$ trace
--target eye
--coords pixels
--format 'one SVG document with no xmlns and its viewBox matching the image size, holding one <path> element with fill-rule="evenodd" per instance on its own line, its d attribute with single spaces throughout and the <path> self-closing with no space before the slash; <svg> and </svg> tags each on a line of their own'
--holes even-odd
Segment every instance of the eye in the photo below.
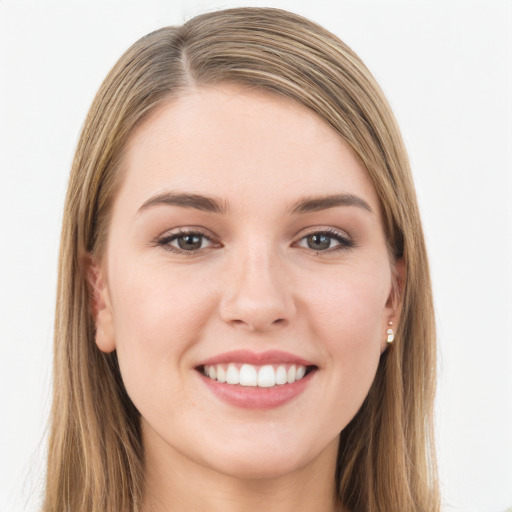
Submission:
<svg viewBox="0 0 512 512">
<path fill-rule="evenodd" d="M 354 245 L 348 236 L 336 231 L 330 230 L 325 231 L 319 231 L 311 233 L 299 240 L 298 245 L 300 247 L 306 248 L 318 252 L 324 252 L 326 251 L 350 248 Z"/>
<path fill-rule="evenodd" d="M 169 251 L 179 253 L 191 253 L 198 252 L 213 245 L 212 240 L 203 233 L 192 231 L 181 231 L 164 236 L 158 240 L 157 245 L 158 245 Z"/>
<path fill-rule="evenodd" d="M 207 240 L 205 236 L 200 234 L 183 234 L 175 237 L 170 243 L 172 245 L 175 243 L 179 249 L 187 251 L 193 251 L 198 250 L 205 247 L 209 245 L 209 240 Z"/>
</svg>

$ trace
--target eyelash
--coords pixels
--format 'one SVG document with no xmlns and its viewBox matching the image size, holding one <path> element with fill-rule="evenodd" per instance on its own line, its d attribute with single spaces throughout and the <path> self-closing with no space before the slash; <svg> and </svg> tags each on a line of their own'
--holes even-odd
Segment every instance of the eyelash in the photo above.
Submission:
<svg viewBox="0 0 512 512">
<path fill-rule="evenodd" d="M 324 253 L 328 253 L 342 250 L 346 250 L 354 247 L 355 245 L 354 241 L 346 234 L 332 228 L 318 228 L 304 235 L 300 238 L 299 242 L 308 238 L 315 235 L 325 236 L 338 242 L 338 245 L 328 248 L 324 250 L 317 250 L 310 248 L 304 248 L 307 250 L 313 251 L 317 254 Z"/>
<path fill-rule="evenodd" d="M 182 254 L 188 256 L 193 256 L 198 254 L 204 250 L 204 247 L 197 250 L 186 250 L 170 245 L 173 241 L 186 236 L 196 236 L 209 241 L 213 245 L 221 246 L 219 243 L 214 241 L 212 237 L 204 233 L 197 229 L 185 229 L 181 228 L 173 233 L 164 236 L 156 240 L 155 245 L 161 247 L 166 251 L 178 254 Z"/>
<path fill-rule="evenodd" d="M 212 246 L 222 247 L 220 243 L 215 241 L 212 237 L 196 229 L 181 229 L 171 234 L 165 235 L 155 241 L 154 245 L 161 247 L 166 251 L 187 256 L 194 256 L 199 254 L 210 247 L 204 248 L 200 248 L 196 250 L 185 250 L 171 245 L 171 242 L 175 241 L 182 237 L 189 236 L 193 236 L 200 237 L 209 241 Z M 296 245 L 309 237 L 317 235 L 324 236 L 339 243 L 333 247 L 329 247 L 326 249 L 316 249 L 301 247 L 306 250 L 315 252 L 316 254 L 327 253 L 350 249 L 356 245 L 348 236 L 337 230 L 330 228 L 318 228 L 304 235 L 293 245 Z"/>
</svg>

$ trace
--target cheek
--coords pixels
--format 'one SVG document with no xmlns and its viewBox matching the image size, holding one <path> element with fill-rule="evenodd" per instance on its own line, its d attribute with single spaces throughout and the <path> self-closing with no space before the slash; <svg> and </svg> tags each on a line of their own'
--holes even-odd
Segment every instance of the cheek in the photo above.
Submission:
<svg viewBox="0 0 512 512">
<path fill-rule="evenodd" d="M 391 285 L 391 271 L 378 266 L 374 268 L 368 267 L 359 269 L 355 266 L 351 266 L 325 280 L 329 284 L 323 287 L 306 286 L 310 291 L 304 299 L 311 309 L 311 317 L 316 327 L 322 330 L 327 338 L 331 339 L 334 344 L 333 349 L 343 344 L 355 349 L 360 345 L 374 344 L 376 336 L 381 335 L 382 320 L 386 313 L 386 307 Z"/>
<path fill-rule="evenodd" d="M 139 264 L 133 271 L 119 269 L 112 281 L 112 289 L 116 292 L 112 299 L 115 316 L 116 342 L 120 345 L 139 345 L 146 351 L 166 351 L 170 349 L 177 352 L 188 344 L 195 334 L 200 332 L 202 324 L 212 307 L 212 295 L 207 286 L 201 286 L 184 275 L 162 268 Z"/>
<path fill-rule="evenodd" d="M 120 367 L 124 382 L 129 394 L 134 402 L 146 401 L 148 396 L 158 396 L 157 387 L 166 393 L 180 385 L 180 376 L 186 366 L 188 350 L 199 340 L 205 323 L 212 314 L 213 303 L 211 290 L 184 279 L 177 278 L 176 273 L 171 273 L 164 269 L 140 264 L 132 269 L 124 268 L 112 273 L 111 288 L 116 291 L 112 298 L 116 347 Z"/>
<path fill-rule="evenodd" d="M 382 331 L 383 319 L 386 314 L 386 306 L 392 274 L 377 268 L 373 271 L 357 272 L 355 268 L 338 279 L 331 280 L 329 287 L 322 292 L 316 292 L 310 295 L 310 323 L 314 329 L 313 336 L 324 350 L 333 388 L 338 390 L 340 400 L 344 402 L 341 408 L 353 415 L 361 405 L 373 381 L 380 360 L 382 341 L 386 335 Z"/>
</svg>

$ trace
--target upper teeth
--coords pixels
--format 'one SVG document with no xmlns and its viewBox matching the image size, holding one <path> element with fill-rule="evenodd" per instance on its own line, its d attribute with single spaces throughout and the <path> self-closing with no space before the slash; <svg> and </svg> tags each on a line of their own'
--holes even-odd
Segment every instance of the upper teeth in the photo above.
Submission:
<svg viewBox="0 0 512 512">
<path fill-rule="evenodd" d="M 210 378 L 219 382 L 236 385 L 239 384 L 245 386 L 272 387 L 276 385 L 290 384 L 303 378 L 306 373 L 306 367 L 301 365 L 272 365 L 256 366 L 249 364 L 238 365 L 234 363 L 230 363 L 227 365 L 204 365 L 203 369 L 203 373 Z"/>
</svg>

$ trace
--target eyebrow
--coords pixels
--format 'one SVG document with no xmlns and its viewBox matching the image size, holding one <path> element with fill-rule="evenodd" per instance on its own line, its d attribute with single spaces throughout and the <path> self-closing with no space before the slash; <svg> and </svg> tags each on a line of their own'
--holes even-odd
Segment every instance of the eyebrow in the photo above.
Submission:
<svg viewBox="0 0 512 512">
<path fill-rule="evenodd" d="M 364 200 L 356 195 L 345 193 L 337 194 L 315 197 L 317 196 L 306 197 L 293 204 L 290 210 L 294 214 L 300 214 L 320 211 L 341 206 L 355 206 L 363 209 L 373 214 L 373 211 L 369 204 Z"/>
<path fill-rule="evenodd" d="M 160 205 L 175 206 L 195 209 L 208 212 L 224 214 L 228 211 L 228 206 L 226 202 L 214 197 L 197 194 L 187 193 L 181 193 L 165 192 L 156 195 L 145 201 L 138 211 L 140 213 L 151 207 Z M 373 211 L 369 204 L 361 198 L 356 195 L 345 193 L 322 196 L 313 196 L 302 198 L 290 207 L 289 213 L 294 214 L 302 214 L 320 211 L 341 206 L 356 206 L 373 214 Z"/>
<path fill-rule="evenodd" d="M 176 206 L 187 208 L 191 208 L 203 211 L 215 213 L 226 213 L 228 209 L 226 203 L 216 198 L 197 194 L 165 192 L 154 196 L 149 199 L 139 208 L 138 213 L 139 213 L 153 206 L 161 205 Z"/>
</svg>

